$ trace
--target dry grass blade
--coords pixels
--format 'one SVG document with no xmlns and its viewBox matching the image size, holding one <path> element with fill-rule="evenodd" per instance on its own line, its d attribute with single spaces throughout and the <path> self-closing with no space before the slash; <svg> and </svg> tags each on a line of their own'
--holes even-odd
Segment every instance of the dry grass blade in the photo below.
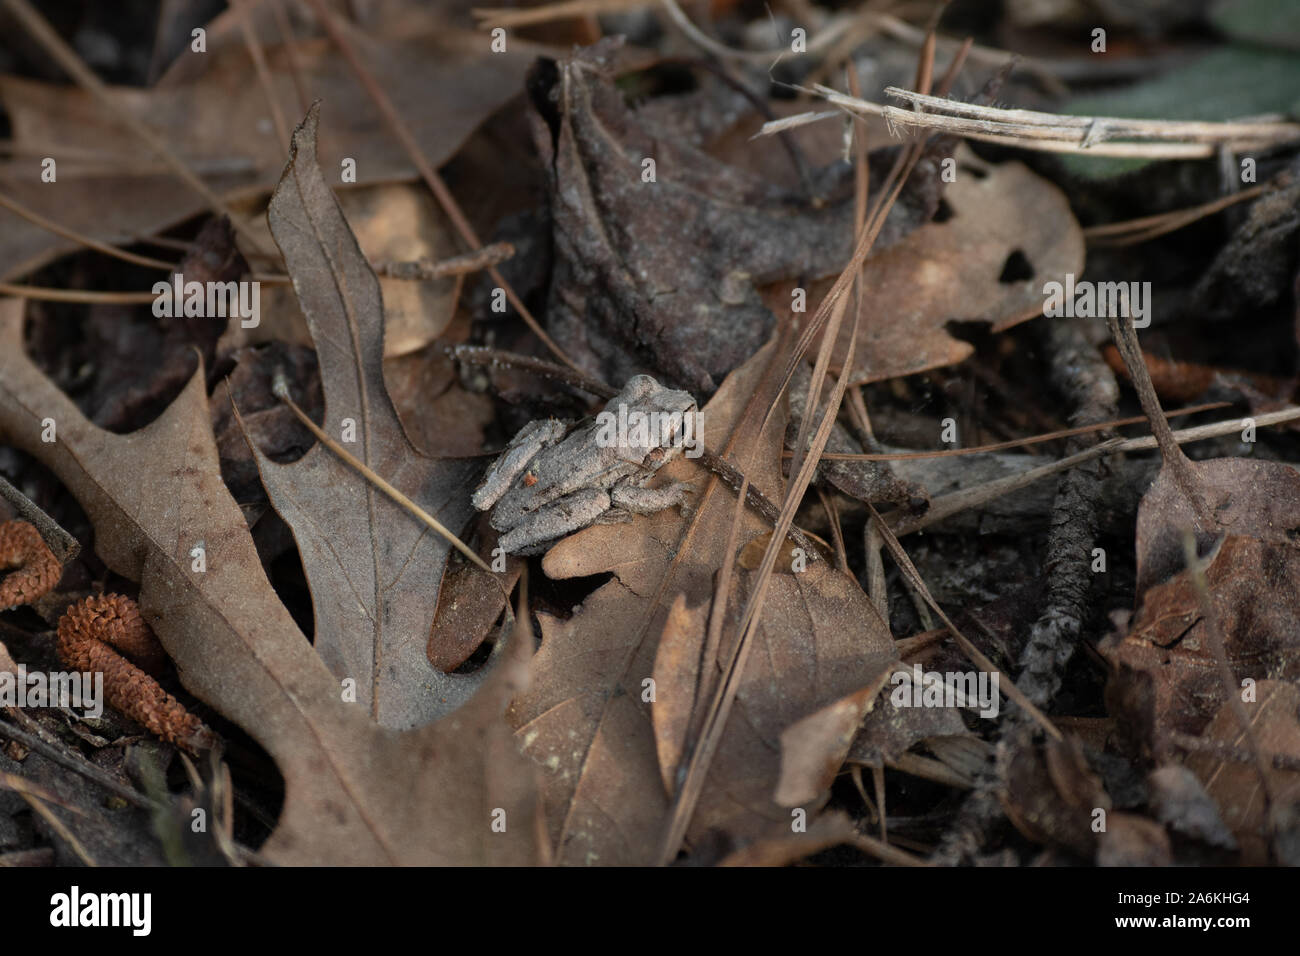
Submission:
<svg viewBox="0 0 1300 956">
<path fill-rule="evenodd" d="M 1037 481 L 1109 454 L 1159 448 L 1158 440 L 1152 435 L 1137 438 L 1108 440 L 1069 457 L 1014 475 L 933 499 L 929 510 L 921 516 L 890 516 L 889 523 L 895 534 L 900 537 L 923 529 L 959 512 L 985 504 Z M 1180 445 L 1241 432 L 1241 419 L 1235 419 L 1178 431 L 1172 433 L 1173 440 Z M 1300 406 L 1252 417 L 1256 427 L 1272 426 L 1300 419 Z"/>
<path fill-rule="evenodd" d="M 175 264 L 129 252 L 64 227 L 26 207 L 0 192 L 0 205 L 26 220 L 54 234 L 73 241 L 88 248 L 133 264 L 170 271 L 177 269 Z"/>
<path fill-rule="evenodd" d="M 995 452 L 1020 447 L 1146 422 L 1146 416 L 1132 416 L 1096 424 L 1056 430 L 1047 433 L 983 445 L 926 452 L 868 453 L 824 453 L 821 460 L 864 461 L 891 461 L 958 457 Z M 1172 418 L 1229 406 L 1230 402 L 1211 402 L 1167 412 L 1165 416 Z"/>
<path fill-rule="evenodd" d="M 825 323 L 829 327 L 814 367 L 805 412 L 796 441 L 794 477 L 756 578 L 755 588 L 738 625 L 739 636 L 722 668 L 722 674 L 695 747 L 690 751 L 683 780 L 672 803 L 659 862 L 667 864 L 675 855 L 704 788 L 704 782 L 739 688 L 777 558 L 782 552 L 782 543 L 814 473 L 817 462 L 834 425 L 848 382 L 862 311 L 860 298 L 855 303 L 854 327 L 847 358 L 805 457 L 807 429 L 817 405 L 836 334 L 849 300 L 843 293 L 860 281 L 862 265 L 907 177 L 920 155 L 920 144 L 902 153 L 892 169 L 893 187 L 878 201 L 869 224 L 864 226 L 867 196 L 864 147 L 859 140 L 856 188 L 858 247 L 791 354 L 778 397 L 784 389 L 811 341 L 810 332 Z M 932 37 L 925 46 L 918 67 L 918 82 L 928 85 L 933 63 L 934 45 Z M 779 397 L 770 404 L 763 421 L 764 429 L 778 405 Z M 720 599 L 725 607 L 725 590 Z"/>
<path fill-rule="evenodd" d="M 253 62 L 258 81 L 264 92 L 280 144 L 287 151 L 290 144 L 290 129 L 277 98 L 261 42 L 257 36 L 252 23 L 252 7 L 247 0 L 230 0 L 237 12 L 243 42 Z"/>
<path fill-rule="evenodd" d="M 158 298 L 156 294 L 144 292 L 109 292 L 82 290 L 67 290 L 0 282 L 0 294 L 41 301 L 93 304 L 142 305 L 154 303 Z"/>
</svg>

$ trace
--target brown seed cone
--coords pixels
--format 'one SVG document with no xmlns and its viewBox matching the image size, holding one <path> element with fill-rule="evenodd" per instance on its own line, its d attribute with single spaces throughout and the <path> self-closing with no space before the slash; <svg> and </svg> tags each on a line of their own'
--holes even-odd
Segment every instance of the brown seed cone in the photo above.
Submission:
<svg viewBox="0 0 1300 956">
<path fill-rule="evenodd" d="M 34 601 L 54 588 L 62 575 L 62 566 L 43 540 L 35 527 L 26 521 L 12 520 L 0 523 L 0 569 L 13 571 L 0 581 L 0 610 Z"/>
<path fill-rule="evenodd" d="M 109 594 L 88 597 L 69 608 L 59 621 L 57 651 L 65 666 L 78 671 L 103 672 L 105 695 L 110 706 L 141 724 L 152 733 L 192 753 L 208 749 L 215 745 L 216 737 L 208 728 L 139 667 L 112 648 L 119 647 L 134 655 L 161 660 L 161 649 L 140 616 L 137 603 L 122 595 Z"/>
<path fill-rule="evenodd" d="M 163 673 L 166 657 L 161 645 L 143 620 L 137 602 L 125 596 L 116 594 L 105 594 L 87 598 L 69 607 L 59 623 L 60 643 L 66 630 L 81 637 L 105 643 L 120 651 L 147 672 L 156 676 Z"/>
</svg>

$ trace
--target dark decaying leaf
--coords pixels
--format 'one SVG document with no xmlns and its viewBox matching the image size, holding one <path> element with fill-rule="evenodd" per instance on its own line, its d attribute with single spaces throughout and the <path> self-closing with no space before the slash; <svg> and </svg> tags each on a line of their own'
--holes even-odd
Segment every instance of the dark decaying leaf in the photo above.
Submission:
<svg viewBox="0 0 1300 956">
<path fill-rule="evenodd" d="M 841 189 L 816 209 L 806 196 L 789 193 L 656 129 L 651 120 L 628 108 L 612 80 L 610 62 L 617 45 L 606 40 L 563 61 L 539 60 L 527 77 L 535 142 L 549 176 L 556 255 L 547 319 L 553 336 L 581 366 L 613 383 L 642 372 L 702 395 L 712 394 L 725 374 L 742 363 L 768 339 L 775 320 L 754 286 L 800 276 L 811 278 L 839 272 L 850 253 L 853 235 L 851 169 L 841 166 Z M 883 248 L 933 214 L 939 199 L 932 177 L 906 195 L 893 212 L 875 246 Z M 647 159 L 654 162 L 654 181 L 645 181 Z M 871 171 L 883 179 L 887 164 L 875 162 Z M 777 148 L 769 141 L 753 148 Z"/>
</svg>

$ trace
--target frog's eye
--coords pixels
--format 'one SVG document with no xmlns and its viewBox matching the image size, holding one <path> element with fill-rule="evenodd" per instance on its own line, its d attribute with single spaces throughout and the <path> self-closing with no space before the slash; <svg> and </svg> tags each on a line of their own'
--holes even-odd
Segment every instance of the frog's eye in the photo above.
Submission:
<svg viewBox="0 0 1300 956">
<path fill-rule="evenodd" d="M 643 464 L 649 468 L 656 469 L 663 464 L 667 456 L 667 454 L 664 448 L 656 446 L 649 451 L 643 460 Z"/>
</svg>

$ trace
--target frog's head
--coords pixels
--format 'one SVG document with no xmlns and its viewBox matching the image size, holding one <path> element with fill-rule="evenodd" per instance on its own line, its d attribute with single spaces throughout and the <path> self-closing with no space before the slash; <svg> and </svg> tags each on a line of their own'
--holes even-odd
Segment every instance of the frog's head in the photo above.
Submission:
<svg viewBox="0 0 1300 956">
<path fill-rule="evenodd" d="M 699 435 L 699 412 L 695 401 L 688 392 L 665 388 L 649 376 L 639 375 L 630 379 L 624 389 L 608 403 L 598 417 L 597 442 L 615 449 L 619 458 L 654 472 L 684 452 L 691 457 L 698 456 L 701 446 Z"/>
</svg>

